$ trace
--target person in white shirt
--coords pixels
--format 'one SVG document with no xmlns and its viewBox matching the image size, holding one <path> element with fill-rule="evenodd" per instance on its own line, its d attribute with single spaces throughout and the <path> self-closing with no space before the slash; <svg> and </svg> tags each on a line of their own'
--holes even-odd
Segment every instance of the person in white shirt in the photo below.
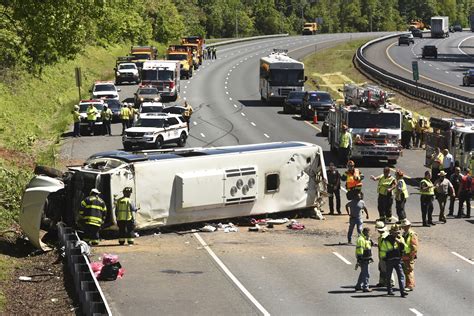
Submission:
<svg viewBox="0 0 474 316">
<path fill-rule="evenodd" d="M 454 159 L 451 153 L 450 154 L 448 149 L 444 149 L 443 152 L 444 157 L 443 162 L 443 169 L 446 173 L 446 178 L 449 180 L 454 171 Z"/>
</svg>

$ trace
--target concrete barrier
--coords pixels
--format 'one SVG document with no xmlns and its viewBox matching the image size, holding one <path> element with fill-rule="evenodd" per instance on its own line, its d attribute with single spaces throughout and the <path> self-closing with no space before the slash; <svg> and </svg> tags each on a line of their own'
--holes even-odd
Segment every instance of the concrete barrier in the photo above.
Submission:
<svg viewBox="0 0 474 316">
<path fill-rule="evenodd" d="M 288 34 L 274 34 L 272 35 L 268 35 L 249 37 L 239 38 L 215 43 L 206 45 L 206 47 L 214 47 L 232 44 L 242 42 L 255 40 L 264 39 L 275 38 L 282 37 L 286 37 L 290 35 Z"/>
<path fill-rule="evenodd" d="M 98 282 L 90 266 L 90 262 L 88 256 L 83 254 L 81 248 L 76 244 L 80 240 L 73 228 L 67 227 L 62 223 L 58 223 L 58 235 L 60 247 L 64 247 L 66 271 L 67 271 L 71 274 L 74 284 L 74 291 L 77 297 L 81 307 L 82 314 L 87 316 L 91 315 L 112 315 L 110 309 Z"/>
<path fill-rule="evenodd" d="M 412 80 L 404 78 L 400 76 L 392 74 L 385 70 L 373 64 L 364 57 L 364 49 L 379 42 L 399 36 L 399 34 L 392 34 L 368 42 L 360 47 L 356 53 L 355 60 L 358 67 L 383 83 L 410 94 L 418 98 L 431 102 L 437 107 L 444 110 L 448 110 L 455 113 L 469 117 L 474 117 L 474 99 L 445 91 L 441 89 L 424 84 L 418 83 Z"/>
</svg>

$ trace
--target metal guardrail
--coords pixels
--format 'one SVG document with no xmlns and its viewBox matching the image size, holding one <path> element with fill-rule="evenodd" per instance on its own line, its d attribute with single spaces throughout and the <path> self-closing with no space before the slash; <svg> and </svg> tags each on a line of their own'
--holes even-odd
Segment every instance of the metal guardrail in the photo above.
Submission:
<svg viewBox="0 0 474 316">
<path fill-rule="evenodd" d="M 285 34 L 281 34 L 265 35 L 261 36 L 247 37 L 229 40 L 206 45 L 206 47 L 213 47 L 227 45 L 235 43 L 236 43 L 255 40 L 262 39 L 271 38 L 286 37 L 290 35 L 287 33 Z"/>
<path fill-rule="evenodd" d="M 436 107 L 470 117 L 474 117 L 474 98 L 471 98 L 452 93 L 424 84 L 413 81 L 391 73 L 373 64 L 364 57 L 364 49 L 376 43 L 392 38 L 396 37 L 400 34 L 395 34 L 382 37 L 368 42 L 359 48 L 356 53 L 355 59 L 361 68 L 366 72 L 385 84 L 406 92 L 414 96 L 433 103 Z"/>
<path fill-rule="evenodd" d="M 67 270 L 71 275 L 74 282 L 74 289 L 81 307 L 81 311 L 83 315 L 112 315 L 110 309 L 98 282 L 91 268 L 87 255 L 83 254 L 81 248 L 77 243 L 80 240 L 75 231 L 71 227 L 66 227 L 62 222 L 57 225 L 60 246 L 64 248 Z"/>
</svg>

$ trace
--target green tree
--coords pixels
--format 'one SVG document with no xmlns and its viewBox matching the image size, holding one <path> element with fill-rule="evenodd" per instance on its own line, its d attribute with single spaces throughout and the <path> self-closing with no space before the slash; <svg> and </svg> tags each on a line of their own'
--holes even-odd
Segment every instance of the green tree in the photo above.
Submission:
<svg viewBox="0 0 474 316">
<path fill-rule="evenodd" d="M 160 42 L 168 43 L 175 39 L 180 38 L 184 33 L 185 26 L 182 15 L 180 15 L 175 5 L 169 0 L 147 0 L 145 3 L 145 12 L 151 22 L 152 27 L 153 39 Z"/>
</svg>

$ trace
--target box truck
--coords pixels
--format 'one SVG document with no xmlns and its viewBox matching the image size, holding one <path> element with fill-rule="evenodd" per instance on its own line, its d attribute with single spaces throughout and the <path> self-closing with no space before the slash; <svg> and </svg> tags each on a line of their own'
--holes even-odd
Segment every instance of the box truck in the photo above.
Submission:
<svg viewBox="0 0 474 316">
<path fill-rule="evenodd" d="M 437 16 L 431 18 L 431 37 L 436 38 L 449 37 L 449 17 L 447 16 Z"/>
</svg>

